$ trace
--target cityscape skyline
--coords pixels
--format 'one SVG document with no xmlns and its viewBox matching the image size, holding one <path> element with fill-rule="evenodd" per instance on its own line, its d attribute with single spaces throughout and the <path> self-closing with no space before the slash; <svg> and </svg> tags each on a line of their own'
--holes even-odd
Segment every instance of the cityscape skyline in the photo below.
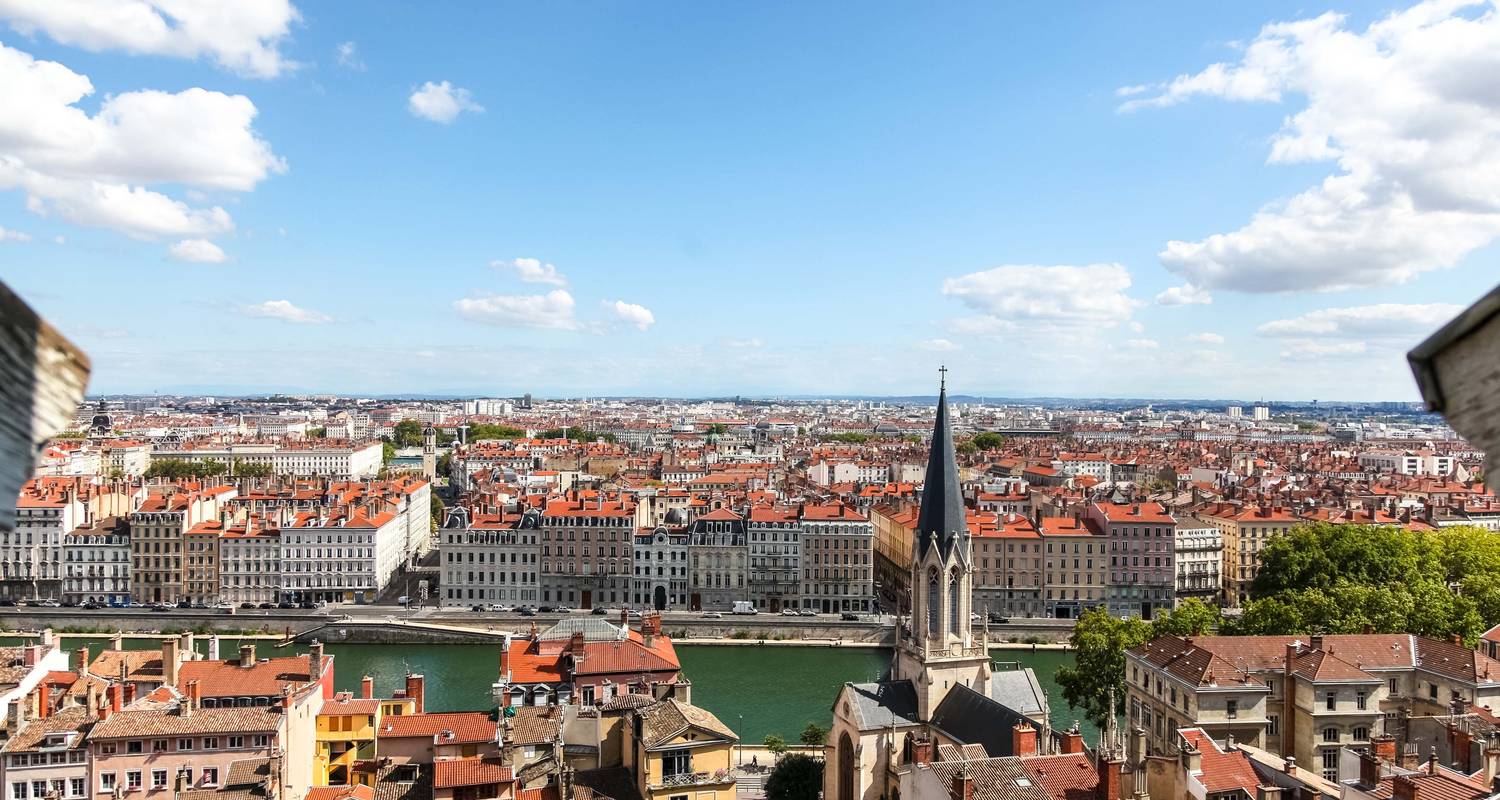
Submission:
<svg viewBox="0 0 1500 800">
<path fill-rule="evenodd" d="M 390 9 L 352 18 L 276 1 L 242 7 L 237 18 L 165 21 L 158 36 L 92 26 L 83 12 L 12 3 L 0 9 L 0 77 L 15 93 L 0 130 L 0 276 L 95 357 L 94 392 L 432 391 L 481 395 L 492 385 L 524 385 L 547 395 L 898 395 L 922 384 L 941 358 L 985 390 L 1010 396 L 1291 397 L 1337 400 L 1416 400 L 1403 353 L 1485 291 L 1499 273 L 1490 175 L 1500 159 L 1491 131 L 1500 114 L 1482 88 L 1440 77 L 1492 70 L 1500 23 L 1487 4 L 1395 6 L 1350 1 L 1321 16 L 1288 2 L 1225 11 L 1184 4 L 1140 10 L 887 7 L 855 19 L 833 7 L 668 7 L 603 13 L 582 8 Z"/>
</svg>

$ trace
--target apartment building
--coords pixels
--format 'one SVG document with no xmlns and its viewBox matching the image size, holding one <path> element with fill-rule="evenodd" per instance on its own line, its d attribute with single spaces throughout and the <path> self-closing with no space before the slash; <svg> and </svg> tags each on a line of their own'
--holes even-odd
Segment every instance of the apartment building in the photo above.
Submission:
<svg viewBox="0 0 1500 800">
<path fill-rule="evenodd" d="M 1353 634 L 1317 636 L 1161 637 L 1126 653 L 1127 703 L 1132 722 L 1146 721 L 1153 752 L 1163 752 L 1174 725 L 1201 725 L 1221 742 L 1227 736 L 1286 756 L 1332 780 L 1338 780 L 1340 748 L 1372 748 L 1386 736 L 1406 737 L 1405 718 L 1446 714 L 1457 705 L 1482 707 L 1491 713 L 1500 706 L 1500 662 L 1453 641 L 1402 634 Z"/>
<path fill-rule="evenodd" d="M 541 511 L 533 509 L 521 514 L 494 513 L 457 506 L 450 510 L 441 530 L 439 551 L 442 570 L 441 605 L 452 607 L 461 607 L 479 604 L 535 604 L 541 600 Z"/>
<path fill-rule="evenodd" d="M 80 604 L 90 602 L 115 606 L 127 605 L 131 597 L 131 561 L 130 532 L 127 517 L 111 516 L 83 524 L 68 532 L 63 541 L 63 575 L 62 600 Z"/>
<path fill-rule="evenodd" d="M 81 486 L 73 479 L 38 479 L 26 483 L 17 499 L 15 528 L 10 530 L 0 529 L 0 597 L 18 600 L 37 597 L 61 599 L 63 587 L 63 549 L 65 535 L 88 519 L 89 510 L 79 496 Z"/>
<path fill-rule="evenodd" d="M 247 603 L 259 604 L 279 601 L 282 578 L 281 554 L 282 550 L 281 531 L 276 522 L 256 515 L 249 515 L 246 519 L 229 527 L 219 539 L 219 579 L 221 599 L 236 605 Z"/>
<path fill-rule="evenodd" d="M 970 527 L 975 562 L 972 605 L 976 610 L 1006 616 L 1045 616 L 1047 607 L 1043 600 L 1043 540 L 1033 521 L 1025 515 L 1012 512 L 1001 512 L 994 516 L 995 524 L 981 525 L 971 514 Z"/>
<path fill-rule="evenodd" d="M 802 527 L 802 589 L 801 606 L 824 613 L 857 612 L 867 613 L 874 610 L 874 529 L 869 519 L 841 502 L 835 501 L 827 504 L 802 504 L 800 511 Z"/>
<path fill-rule="evenodd" d="M 1092 503 L 1087 510 L 1088 520 L 1096 525 L 1107 541 L 1109 562 L 1109 614 L 1119 617 L 1136 616 L 1149 620 L 1154 612 L 1175 607 L 1176 570 L 1174 565 L 1176 520 L 1161 503 L 1109 503 Z"/>
<path fill-rule="evenodd" d="M 552 499 L 545 504 L 541 519 L 541 598 L 543 603 L 559 603 L 586 608 L 599 604 L 615 605 L 627 602 L 631 592 L 633 576 L 632 554 L 635 534 L 639 521 L 639 507 L 633 500 L 626 498 L 609 499 L 600 493 L 589 498 L 575 492 L 572 496 Z"/>
<path fill-rule="evenodd" d="M 745 519 L 728 508 L 720 508 L 697 517 L 688 526 L 690 570 L 690 607 L 695 610 L 730 610 L 735 602 L 748 600 L 749 556 Z"/>
<path fill-rule="evenodd" d="M 1041 610 L 1046 617 L 1075 619 L 1085 611 L 1108 603 L 1109 573 L 1106 551 L 1107 540 L 1093 520 L 1072 517 L 1042 517 L 1037 529 L 1043 562 L 1042 580 L 1045 592 Z"/>
<path fill-rule="evenodd" d="M 1178 517 L 1175 529 L 1174 558 L 1176 574 L 1176 598 L 1178 602 L 1186 598 L 1195 598 L 1212 603 L 1217 601 L 1222 590 L 1223 538 L 1219 529 L 1205 521 L 1192 516 Z"/>
<path fill-rule="evenodd" d="M 186 598 L 184 563 L 184 539 L 186 532 L 201 521 L 218 518 L 221 512 L 238 495 L 235 488 L 224 486 L 199 491 L 187 490 L 172 484 L 165 484 L 153 489 L 138 509 L 130 514 L 131 584 L 132 599 L 139 602 L 174 604 Z"/>
<path fill-rule="evenodd" d="M 355 479 L 374 478 L 382 467 L 383 449 L 379 441 L 355 442 L 326 439 L 312 439 L 302 441 L 252 442 L 159 447 L 153 451 L 151 458 L 201 462 L 211 460 L 226 464 L 241 463 L 268 465 L 274 475 L 311 476 Z"/>
<path fill-rule="evenodd" d="M 689 607 L 689 575 L 690 535 L 685 527 L 660 525 L 640 529 L 635 537 L 632 591 L 630 601 L 635 607 L 662 610 L 670 608 L 684 609 Z"/>
<path fill-rule="evenodd" d="M 1259 566 L 1258 552 L 1274 537 L 1284 535 L 1288 530 L 1304 521 L 1289 509 L 1267 503 L 1240 505 L 1222 503 L 1208 506 L 1200 510 L 1196 516 L 1220 531 L 1223 542 L 1223 564 L 1221 570 L 1224 602 L 1231 607 L 1237 607 L 1247 600 Z"/>
<path fill-rule="evenodd" d="M 796 508 L 791 506 L 756 505 L 750 509 L 746 522 L 749 557 L 748 588 L 747 597 L 756 607 L 773 613 L 794 605 L 799 586 L 802 528 Z"/>
</svg>

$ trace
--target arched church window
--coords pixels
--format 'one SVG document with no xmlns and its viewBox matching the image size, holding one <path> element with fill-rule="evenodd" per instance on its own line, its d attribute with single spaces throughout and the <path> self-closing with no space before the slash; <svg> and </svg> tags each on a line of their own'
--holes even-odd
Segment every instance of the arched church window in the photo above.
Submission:
<svg viewBox="0 0 1500 800">
<path fill-rule="evenodd" d="M 949 631 L 958 636 L 963 629 L 961 623 L 961 609 L 959 599 L 959 593 L 960 577 L 958 572 L 955 568 L 949 575 L 948 589 L 949 611 Z"/>
<path fill-rule="evenodd" d="M 928 596 L 926 605 L 927 617 L 928 637 L 935 638 L 940 635 L 941 623 L 941 593 L 937 570 L 929 570 Z"/>
</svg>

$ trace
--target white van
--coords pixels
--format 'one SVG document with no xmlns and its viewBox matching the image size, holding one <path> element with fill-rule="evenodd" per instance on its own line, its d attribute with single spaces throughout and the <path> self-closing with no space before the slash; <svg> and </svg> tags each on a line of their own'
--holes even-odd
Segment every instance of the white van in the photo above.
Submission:
<svg viewBox="0 0 1500 800">
<path fill-rule="evenodd" d="M 732 614 L 737 615 L 755 615 L 759 612 L 750 601 L 735 601 L 733 607 Z"/>
</svg>

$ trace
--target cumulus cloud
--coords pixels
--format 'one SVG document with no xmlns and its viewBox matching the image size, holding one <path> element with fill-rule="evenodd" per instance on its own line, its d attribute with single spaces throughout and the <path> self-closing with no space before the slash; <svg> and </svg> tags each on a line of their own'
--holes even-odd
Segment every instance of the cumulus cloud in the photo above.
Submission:
<svg viewBox="0 0 1500 800">
<path fill-rule="evenodd" d="M 299 307 L 286 300 L 269 300 L 258 304 L 247 305 L 240 308 L 240 313 L 246 316 L 279 320 L 301 324 L 319 324 L 331 322 L 332 317 L 317 311 Z"/>
<path fill-rule="evenodd" d="M 0 242 L 6 242 L 25 243 L 33 241 L 31 235 L 24 232 L 0 227 Z"/>
<path fill-rule="evenodd" d="M 605 310 L 616 321 L 643 331 L 648 329 L 655 321 L 653 313 L 648 309 L 640 305 L 617 300 L 615 301 L 604 301 Z"/>
<path fill-rule="evenodd" d="M 764 343 L 761 339 L 754 337 L 740 339 L 726 339 L 723 343 L 725 347 L 736 349 L 756 349 L 762 347 Z"/>
<path fill-rule="evenodd" d="M 1210 292 L 1200 289 L 1189 283 L 1184 285 L 1171 287 L 1156 295 L 1155 300 L 1160 305 L 1169 306 L 1203 304 L 1212 304 L 1212 296 Z"/>
<path fill-rule="evenodd" d="M 1283 337 L 1325 336 L 1330 337 L 1399 338 L 1425 336 L 1450 320 L 1463 309 L 1458 305 L 1438 303 L 1428 304 L 1388 304 L 1322 309 L 1291 318 L 1270 321 L 1258 326 L 1257 331 L 1263 335 Z"/>
<path fill-rule="evenodd" d="M 1210 345 L 1219 345 L 1225 343 L 1225 337 L 1217 333 L 1209 332 L 1201 332 L 1188 335 L 1185 339 L 1190 343 Z"/>
<path fill-rule="evenodd" d="M 1083 266 L 1006 265 L 945 280 L 942 289 L 945 295 L 956 298 L 983 316 L 955 321 L 955 330 L 971 333 L 994 333 L 1013 330 L 1022 325 L 1045 328 L 1064 327 L 1114 327 L 1128 322 L 1138 302 L 1124 294 L 1131 284 L 1129 272 L 1121 264 L 1102 263 Z"/>
<path fill-rule="evenodd" d="M 168 252 L 169 257 L 178 261 L 197 263 L 224 263 L 228 257 L 222 249 L 210 241 L 203 239 L 186 239 L 173 244 L 169 247 Z"/>
<path fill-rule="evenodd" d="M 359 54 L 356 42 L 352 41 L 344 41 L 335 46 L 336 59 L 339 66 L 356 71 L 363 71 L 366 66 Z"/>
<path fill-rule="evenodd" d="M 6 102 L 0 104 L 0 190 L 19 189 L 25 193 L 28 210 L 86 226 L 112 229 L 136 238 L 179 237 L 204 238 L 234 229 L 231 217 L 222 207 L 195 207 L 146 186 L 157 184 L 248 192 L 271 174 L 284 172 L 287 166 L 251 128 L 257 110 L 249 98 L 194 88 L 174 93 L 149 90 L 127 92 L 106 97 L 92 116 L 76 105 L 95 90 L 89 79 L 56 62 L 37 60 L 26 53 L 0 44 L 0 86 L 5 86 Z"/>
<path fill-rule="evenodd" d="M 407 108 L 415 116 L 444 124 L 450 123 L 464 112 L 482 113 L 485 109 L 472 99 L 470 92 L 466 89 L 452 86 L 447 80 L 436 83 L 429 81 L 410 95 Z"/>
<path fill-rule="evenodd" d="M 1121 104 L 1122 110 L 1175 105 L 1203 95 L 1237 101 L 1276 102 L 1302 97 L 1305 105 L 1288 116 L 1270 143 L 1270 163 L 1333 162 L 1337 171 L 1292 198 L 1263 207 L 1241 228 L 1195 241 L 1170 241 L 1160 255 L 1165 266 L 1197 287 L 1253 292 L 1322 291 L 1403 283 L 1429 270 L 1447 268 L 1500 235 L 1500 96 L 1493 76 L 1500 74 L 1500 14 L 1493 5 L 1472 0 L 1419 4 L 1379 19 L 1362 30 L 1351 29 L 1340 14 L 1265 25 L 1236 62 L 1215 64 L 1197 73 L 1181 76 Z"/>
<path fill-rule="evenodd" d="M 221 67 L 248 77 L 264 78 L 277 77 L 295 66 L 279 50 L 300 14 L 289 0 L 47 0 L 0 0 L 0 16 L 19 32 L 28 36 L 43 33 L 59 43 L 95 52 L 117 50 L 129 53 L 189 58 L 212 57 Z"/>
<path fill-rule="evenodd" d="M 941 338 L 935 338 L 922 341 L 918 343 L 918 347 L 924 350 L 935 352 L 947 352 L 959 350 L 960 346 L 950 340 Z"/>
<path fill-rule="evenodd" d="M 455 301 L 454 308 L 459 315 L 469 320 L 493 326 L 561 330 L 575 330 L 580 327 L 575 317 L 575 303 L 571 294 L 564 289 L 557 289 L 542 295 L 519 295 L 491 294 L 473 298 L 465 298 Z"/>
<path fill-rule="evenodd" d="M 498 260 L 491 262 L 491 267 L 506 274 L 511 274 L 524 282 L 531 283 L 548 284 L 558 286 L 567 286 L 567 279 L 550 263 L 544 263 L 534 258 L 516 258 L 509 260 Z"/>
<path fill-rule="evenodd" d="M 1307 339 L 1294 339 L 1286 341 L 1279 357 L 1289 360 L 1320 360 L 1332 358 L 1362 355 L 1368 350 L 1368 344 L 1362 341 L 1340 342 L 1324 342 Z"/>
<path fill-rule="evenodd" d="M 1130 339 L 1125 342 L 1126 347 L 1137 350 L 1152 350 L 1157 349 L 1161 346 L 1158 341 L 1151 339 L 1138 338 L 1134 339 Z"/>
</svg>

